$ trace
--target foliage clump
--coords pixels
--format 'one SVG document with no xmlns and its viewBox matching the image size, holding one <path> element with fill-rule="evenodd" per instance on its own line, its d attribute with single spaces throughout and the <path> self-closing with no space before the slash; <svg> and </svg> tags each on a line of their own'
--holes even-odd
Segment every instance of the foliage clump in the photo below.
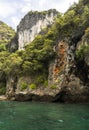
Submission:
<svg viewBox="0 0 89 130">
<path fill-rule="evenodd" d="M 48 80 L 45 80 L 44 83 L 44 87 L 47 87 L 48 85 Z"/>
<path fill-rule="evenodd" d="M 23 90 L 27 89 L 28 85 L 26 82 L 22 82 L 21 84 L 21 88 L 20 86 L 21 90 Z"/>
<path fill-rule="evenodd" d="M 32 90 L 37 88 L 36 84 L 30 84 L 29 86 L 30 90 L 31 88 Z"/>
<path fill-rule="evenodd" d="M 87 55 L 89 55 L 89 45 L 83 45 L 77 50 L 76 51 L 76 58 L 79 60 L 84 60 Z"/>
<path fill-rule="evenodd" d="M 0 22 L 0 53 L 2 51 L 6 51 L 6 49 L 8 49 L 9 44 L 11 40 L 15 35 L 15 33 L 14 29 L 13 29 L 6 24 L 1 21 Z"/>
<path fill-rule="evenodd" d="M 48 79 L 48 70 L 50 62 L 50 61 L 54 60 L 57 55 L 55 51 L 55 47 L 59 41 L 67 39 L 69 44 L 75 44 L 75 46 L 84 34 L 85 32 L 88 37 L 89 31 L 89 1 L 86 5 L 85 3 L 84 0 L 80 0 L 79 4 L 74 3 L 64 15 L 63 16 L 60 12 L 58 15 L 56 19 L 54 24 L 49 28 L 45 29 L 44 33 L 38 35 L 30 44 L 26 46 L 24 51 L 18 51 L 14 53 L 8 53 L 10 52 L 6 51 L 7 45 L 9 41 L 13 36 L 15 32 L 4 24 L 0 22 L 0 35 L 3 37 L 0 40 L 0 77 L 4 76 L 3 75 L 3 73 L 6 77 L 9 75 L 17 76 L 17 77 L 25 75 L 27 76 L 30 75 L 30 76 L 35 75 L 38 77 L 30 87 L 33 89 L 33 88 L 37 88 L 35 87 L 40 84 L 44 84 Z M 89 46 L 84 46 L 77 50 L 76 53 L 77 58 L 83 59 L 85 55 L 89 52 Z M 26 84 L 22 84 L 22 89 L 28 88 Z M 54 85 L 51 87 L 52 89 L 56 88 Z M 45 15 L 45 12 L 42 14 Z M 5 46 L 2 44 L 5 43 Z M 1 24 L 3 24 L 3 26 L 1 26 Z"/>
<path fill-rule="evenodd" d="M 6 92 L 6 84 L 1 82 L 0 85 L 0 95 L 4 95 Z"/>
<path fill-rule="evenodd" d="M 57 86 L 56 85 L 52 85 L 51 88 L 52 89 L 57 89 Z"/>
</svg>

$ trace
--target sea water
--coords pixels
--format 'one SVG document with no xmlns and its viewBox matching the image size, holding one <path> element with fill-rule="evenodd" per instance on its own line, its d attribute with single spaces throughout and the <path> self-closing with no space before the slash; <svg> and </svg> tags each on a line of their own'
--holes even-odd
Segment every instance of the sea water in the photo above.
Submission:
<svg viewBox="0 0 89 130">
<path fill-rule="evenodd" d="M 6 101 L 0 101 L 0 130 L 89 130 L 89 105 L 87 104 L 63 104 L 47 103 L 29 102 L 24 102 Z"/>
</svg>

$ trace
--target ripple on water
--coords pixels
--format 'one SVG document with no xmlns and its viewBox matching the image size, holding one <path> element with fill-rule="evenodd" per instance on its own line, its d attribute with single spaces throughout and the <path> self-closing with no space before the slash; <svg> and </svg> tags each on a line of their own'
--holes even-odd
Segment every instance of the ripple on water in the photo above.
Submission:
<svg viewBox="0 0 89 130">
<path fill-rule="evenodd" d="M 24 102 L 14 102 L 2 101 L 4 102 L 0 102 L 0 130 L 89 130 L 89 105 L 85 105 L 63 104 L 40 103 Z"/>
</svg>

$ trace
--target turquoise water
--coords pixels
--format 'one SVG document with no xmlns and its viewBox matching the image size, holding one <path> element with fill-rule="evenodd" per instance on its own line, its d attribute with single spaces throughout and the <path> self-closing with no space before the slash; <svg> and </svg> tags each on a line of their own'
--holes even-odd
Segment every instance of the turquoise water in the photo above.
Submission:
<svg viewBox="0 0 89 130">
<path fill-rule="evenodd" d="M 60 104 L 42 103 L 24 102 L 14 102 L 4 101 L 0 101 L 0 130 L 89 130 L 89 105 L 68 104 Z"/>
</svg>

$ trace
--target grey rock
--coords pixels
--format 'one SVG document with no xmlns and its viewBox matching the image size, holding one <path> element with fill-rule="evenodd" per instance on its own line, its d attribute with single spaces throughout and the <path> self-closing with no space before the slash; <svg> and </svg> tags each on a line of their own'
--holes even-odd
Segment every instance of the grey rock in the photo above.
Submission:
<svg viewBox="0 0 89 130">
<path fill-rule="evenodd" d="M 19 50 L 23 50 L 25 46 L 34 40 L 34 39 L 37 35 L 38 34 L 42 31 L 42 29 L 46 28 L 47 27 L 53 23 L 55 18 L 57 17 L 58 12 L 54 9 L 52 10 L 50 10 L 42 12 L 36 12 L 38 11 L 33 12 L 29 12 L 21 21 L 17 28 L 18 42 L 18 48 Z"/>
</svg>

